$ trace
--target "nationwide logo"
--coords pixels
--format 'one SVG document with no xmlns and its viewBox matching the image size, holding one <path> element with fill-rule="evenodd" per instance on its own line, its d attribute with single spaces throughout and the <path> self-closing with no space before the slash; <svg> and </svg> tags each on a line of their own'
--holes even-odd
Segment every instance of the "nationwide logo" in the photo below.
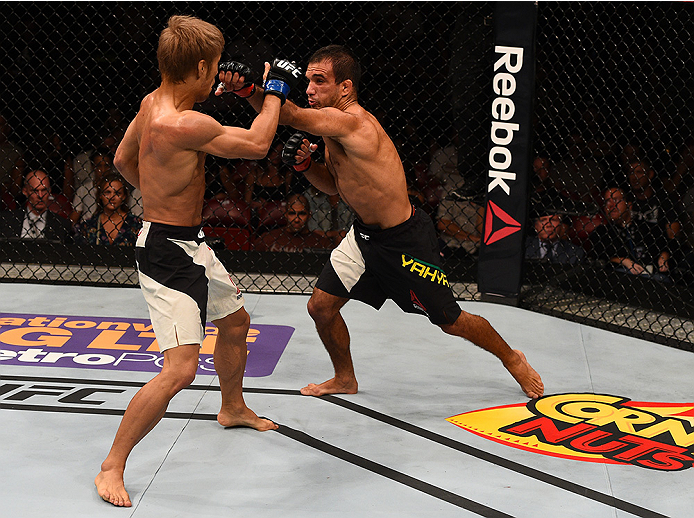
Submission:
<svg viewBox="0 0 694 518">
<path fill-rule="evenodd" d="M 163 354 L 159 352 L 158 344 L 150 321 L 145 319 L 88 317 L 49 315 L 0 313 L 0 366 L 13 365 L 160 372 L 163 362 Z M 293 333 L 294 328 L 287 326 L 253 324 L 249 330 L 246 339 L 248 353 L 244 377 L 268 377 L 273 371 Z M 217 329 L 212 323 L 207 323 L 200 351 L 198 374 L 216 375 L 213 354 L 217 336 Z"/>
<path fill-rule="evenodd" d="M 690 468 L 694 463 L 694 403 L 666 403 L 634 402 L 625 397 L 600 394 L 568 393 L 546 396 L 529 402 L 468 412 L 448 418 L 449 422 L 482 437 L 513 447 L 537 453 L 579 461 L 626 464 L 662 471 L 676 471 Z"/>
<path fill-rule="evenodd" d="M 485 223 L 484 245 L 489 245 L 521 230 L 521 224 L 509 215 L 492 201 L 488 201 L 487 205 Z"/>
</svg>

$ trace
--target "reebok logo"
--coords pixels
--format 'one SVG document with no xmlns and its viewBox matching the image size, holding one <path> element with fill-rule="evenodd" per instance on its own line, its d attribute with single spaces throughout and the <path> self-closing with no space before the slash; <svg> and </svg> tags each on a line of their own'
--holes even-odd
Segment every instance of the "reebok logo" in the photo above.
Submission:
<svg viewBox="0 0 694 518">
<path fill-rule="evenodd" d="M 507 237 L 521 230 L 521 224 L 509 215 L 492 201 L 488 201 L 485 216 L 484 244 L 489 245 Z"/>
<path fill-rule="evenodd" d="M 428 316 L 428 314 L 426 308 L 418 299 L 413 290 L 410 290 L 411 301 L 413 305 L 414 308 L 419 310 L 423 312 Z"/>
</svg>

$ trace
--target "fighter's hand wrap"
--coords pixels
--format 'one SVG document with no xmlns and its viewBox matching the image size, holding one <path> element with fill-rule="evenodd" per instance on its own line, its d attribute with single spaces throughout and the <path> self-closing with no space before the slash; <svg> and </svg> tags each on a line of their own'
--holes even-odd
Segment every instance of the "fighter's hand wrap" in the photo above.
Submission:
<svg viewBox="0 0 694 518">
<path fill-rule="evenodd" d="M 288 165 L 290 165 L 298 172 L 303 172 L 310 168 L 311 164 L 311 158 L 310 154 L 301 161 L 297 161 L 296 156 L 303 143 L 305 136 L 299 132 L 291 136 L 286 143 L 282 151 L 281 157 L 283 162 Z"/>
<path fill-rule="evenodd" d="M 247 98 L 251 96 L 255 93 L 256 87 L 252 79 L 252 71 L 248 66 L 242 63 L 234 61 L 220 63 L 218 66 L 219 73 L 227 73 L 225 72 L 238 73 L 239 77 L 244 77 L 244 85 L 242 88 L 232 91 L 241 98 Z"/>
<path fill-rule="evenodd" d="M 301 69 L 293 62 L 283 59 L 275 59 L 268 73 L 263 87 L 266 94 L 277 95 L 280 99 L 283 105 L 285 101 L 290 90 L 298 85 L 301 78 Z"/>
</svg>

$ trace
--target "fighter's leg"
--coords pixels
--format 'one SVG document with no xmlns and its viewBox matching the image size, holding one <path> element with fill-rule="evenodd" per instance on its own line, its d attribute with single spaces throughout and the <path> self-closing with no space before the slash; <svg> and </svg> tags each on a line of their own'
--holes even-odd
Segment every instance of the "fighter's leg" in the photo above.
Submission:
<svg viewBox="0 0 694 518">
<path fill-rule="evenodd" d="M 134 447 L 162 418 L 170 401 L 176 393 L 189 385 L 194 380 L 198 365 L 199 344 L 181 345 L 164 351 L 164 362 L 161 372 L 140 389 L 131 401 L 127 408 L 115 437 L 111 450 L 101 466 L 101 471 L 94 480 L 99 495 L 106 501 L 118 506 L 131 506 L 130 498 L 124 486 L 123 475 L 127 458 Z"/>
<path fill-rule="evenodd" d="M 307 306 L 309 314 L 314 321 L 320 338 L 324 345 L 331 359 L 335 372 L 334 377 L 318 385 L 312 383 L 301 389 L 301 393 L 305 395 L 318 396 L 326 394 L 342 393 L 353 394 L 357 392 L 358 388 L 350 351 L 350 336 L 346 325 L 340 313 L 340 309 L 346 304 L 349 299 L 332 295 L 315 287 Z"/>
<path fill-rule="evenodd" d="M 245 404 L 242 391 L 242 384 L 247 356 L 247 349 L 246 340 L 250 322 L 250 318 L 246 310 L 242 308 L 237 311 L 223 318 L 213 321 L 218 330 L 214 353 L 214 364 L 219 378 L 222 397 L 222 404 L 217 419 L 220 425 L 227 427 L 234 426 L 246 426 L 262 431 L 277 429 L 277 425 L 269 420 L 260 418 L 250 409 Z"/>
<path fill-rule="evenodd" d="M 441 329 L 448 334 L 464 338 L 497 356 L 509 372 L 520 385 L 522 389 L 529 398 L 537 398 L 542 396 L 544 392 L 544 386 L 540 376 L 530 365 L 522 351 L 511 349 L 509 346 L 487 320 L 482 317 L 462 311 L 454 323 L 441 325 Z"/>
</svg>

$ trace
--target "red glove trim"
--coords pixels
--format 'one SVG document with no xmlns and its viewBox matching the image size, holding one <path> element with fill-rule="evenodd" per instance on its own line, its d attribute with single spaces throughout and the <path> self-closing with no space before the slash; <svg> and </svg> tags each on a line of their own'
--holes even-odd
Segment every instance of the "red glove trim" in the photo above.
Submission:
<svg viewBox="0 0 694 518">
<path fill-rule="evenodd" d="M 308 170 L 311 166 L 312 161 L 310 155 L 309 157 L 300 163 L 294 166 L 295 171 L 300 172 L 302 172 Z"/>
<path fill-rule="evenodd" d="M 246 98 L 250 97 L 255 93 L 256 85 L 253 83 L 249 85 L 233 92 L 241 98 Z"/>
</svg>

